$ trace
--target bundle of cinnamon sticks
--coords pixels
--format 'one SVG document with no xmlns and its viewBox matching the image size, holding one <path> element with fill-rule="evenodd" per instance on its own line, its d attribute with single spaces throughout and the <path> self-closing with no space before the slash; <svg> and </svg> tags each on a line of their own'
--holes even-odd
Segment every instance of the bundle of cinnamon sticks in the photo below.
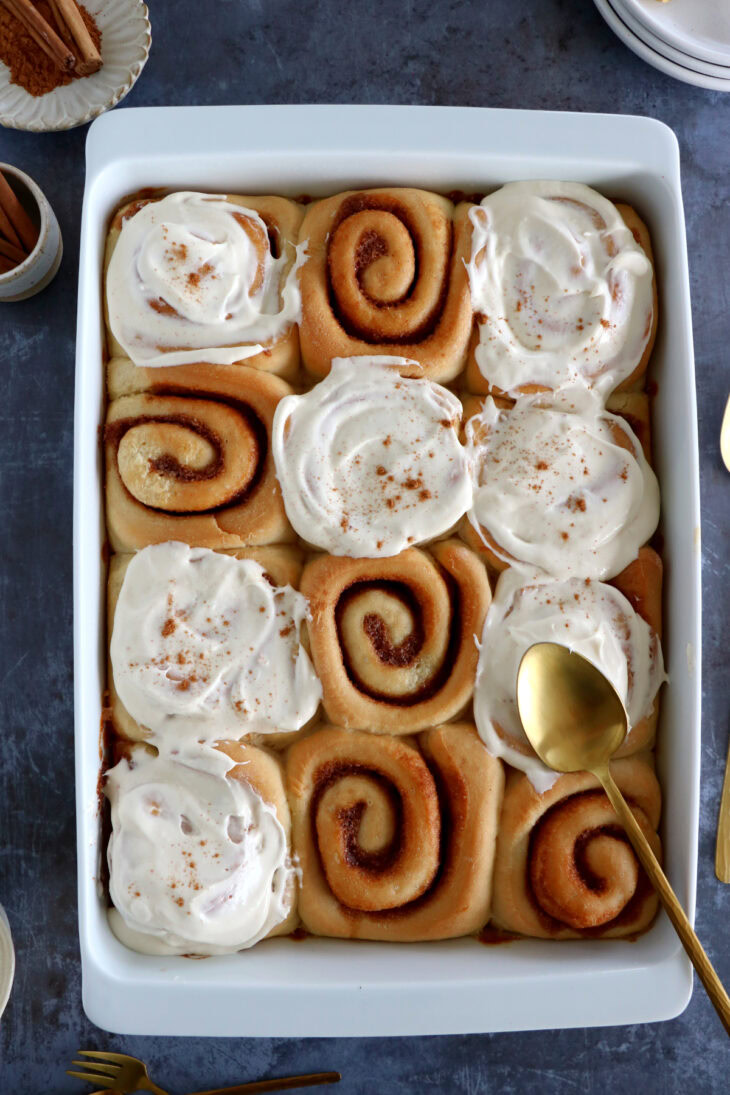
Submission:
<svg viewBox="0 0 730 1095">
<path fill-rule="evenodd" d="M 24 26 L 35 42 L 52 60 L 62 73 L 73 73 L 78 76 L 86 76 L 98 71 L 102 64 L 102 59 L 77 6 L 75 0 L 48 0 L 56 25 L 56 29 L 48 22 L 30 0 L 0 0 L 0 4 L 7 8 Z"/>
<path fill-rule="evenodd" d="M 7 273 L 25 260 L 36 245 L 39 233 L 2 172 L 0 172 L 0 274 Z"/>
</svg>

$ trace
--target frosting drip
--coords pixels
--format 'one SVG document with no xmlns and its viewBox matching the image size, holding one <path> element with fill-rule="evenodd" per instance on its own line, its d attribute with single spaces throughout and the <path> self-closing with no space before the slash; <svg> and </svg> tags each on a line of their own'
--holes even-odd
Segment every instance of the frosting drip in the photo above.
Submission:
<svg viewBox="0 0 730 1095">
<path fill-rule="evenodd" d="M 203 360 L 226 365 L 255 355 L 284 334 L 300 317 L 301 302 L 297 278 L 306 245 L 299 245 L 295 264 L 284 277 L 291 255 L 272 256 L 266 224 L 257 213 L 218 196 L 183 191 L 147 204 L 124 223 L 110 262 L 107 278 L 107 297 L 110 325 L 115 337 L 135 364 L 147 367 L 170 366 Z"/>
<path fill-rule="evenodd" d="M 475 352 L 478 367 L 489 383 L 512 395 L 534 387 L 552 389 L 589 384 L 607 394 L 634 371 L 649 340 L 653 316 L 652 266 L 614 205 L 591 188 L 577 183 L 538 181 L 510 183 L 486 198 L 470 215 L 474 226 L 469 271 L 473 309 L 481 317 L 480 340 Z"/>
<path fill-rule="evenodd" d="M 628 732 L 652 711 L 659 687 L 666 678 L 660 641 L 653 629 L 636 613 L 624 595 L 610 585 L 576 577 L 557 582 L 540 576 L 528 579 L 511 567 L 501 575 L 484 625 L 474 695 L 476 727 L 490 752 L 525 772 L 539 793 L 550 787 L 558 777 L 537 758 L 524 734 L 516 704 L 516 679 L 521 658 L 533 643 L 548 641 L 561 643 L 591 661 L 612 682 L 628 714 Z"/>
<path fill-rule="evenodd" d="M 111 802 L 113 831 L 109 842 L 110 894 L 118 914 L 111 922 L 123 941 L 146 953 L 182 954 L 228 953 L 252 946 L 286 918 L 291 906 L 291 877 L 285 832 L 274 811 L 248 784 L 227 774 L 228 758 L 210 751 L 201 754 L 194 767 L 136 748 L 131 759 L 123 759 L 107 773 L 106 792 Z"/>
<path fill-rule="evenodd" d="M 377 558 L 396 555 L 410 545 L 438 537 L 448 531 L 471 505 L 471 488 L 465 452 L 457 436 L 462 413 L 461 402 L 446 389 L 426 379 L 401 377 L 399 367 L 414 367 L 414 363 L 398 357 L 334 358 L 329 376 L 304 395 L 285 396 L 277 406 L 272 433 L 272 450 L 288 518 L 302 539 L 334 555 Z"/>
<path fill-rule="evenodd" d="M 612 578 L 628 565 L 655 531 L 659 517 L 659 485 L 628 422 L 604 410 L 590 393 L 565 409 L 525 396 L 513 408 L 502 412 L 488 396 L 482 412 L 468 421 L 466 429 L 475 496 L 469 519 L 477 531 L 484 530 L 492 540 L 488 545 L 498 557 L 524 570 L 538 569 L 556 578 L 574 575 L 593 578 Z"/>
<path fill-rule="evenodd" d="M 315 714 L 322 689 L 301 641 L 301 626 L 308 613 L 307 599 L 292 588 L 272 586 L 259 563 L 169 541 L 142 549 L 130 561 L 117 604 L 110 648 L 115 687 L 129 714 L 152 733 L 178 742 L 238 738 L 246 734 L 297 730 Z"/>
</svg>

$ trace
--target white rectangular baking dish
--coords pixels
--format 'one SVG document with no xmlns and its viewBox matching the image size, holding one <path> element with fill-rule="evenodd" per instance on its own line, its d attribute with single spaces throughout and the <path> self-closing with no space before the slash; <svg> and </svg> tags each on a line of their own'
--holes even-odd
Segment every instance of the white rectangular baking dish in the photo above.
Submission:
<svg viewBox="0 0 730 1095">
<path fill-rule="evenodd" d="M 671 678 L 664 695 L 658 764 L 665 796 L 662 833 L 668 874 L 691 918 L 694 914 L 700 741 L 700 590 L 698 449 L 688 271 L 677 140 L 665 125 L 647 118 L 459 108 L 276 106 L 126 110 L 105 115 L 89 129 L 81 240 L 75 416 L 74 540 L 76 768 L 80 929 L 84 1008 L 93 1022 L 109 1030 L 128 1034 L 314 1036 L 440 1034 L 633 1023 L 672 1018 L 684 1009 L 692 992 L 691 968 L 664 914 L 639 941 L 520 942 L 484 947 L 471 938 L 435 944 L 377 944 L 318 939 L 270 941 L 242 954 L 199 961 L 141 956 L 124 948 L 111 934 L 98 886 L 99 826 L 97 796 L 100 706 L 105 683 L 103 517 L 99 432 L 103 405 L 101 266 L 107 220 L 124 195 L 147 186 L 319 196 L 354 186 L 407 183 L 440 191 L 486 191 L 510 180 L 541 177 L 583 181 L 636 206 L 649 225 L 656 254 L 661 312 L 652 374 L 659 384 L 653 410 L 656 462 L 662 488 L 665 559 L 666 660 Z"/>
</svg>

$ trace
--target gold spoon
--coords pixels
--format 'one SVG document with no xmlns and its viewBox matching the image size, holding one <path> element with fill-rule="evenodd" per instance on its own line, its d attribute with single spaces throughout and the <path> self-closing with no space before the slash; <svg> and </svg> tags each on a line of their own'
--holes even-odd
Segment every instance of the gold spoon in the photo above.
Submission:
<svg viewBox="0 0 730 1095">
<path fill-rule="evenodd" d="M 611 684 L 591 662 L 560 644 L 544 642 L 531 646 L 521 660 L 517 680 L 517 703 L 524 731 L 537 754 L 548 767 L 559 772 L 589 771 L 599 780 L 626 832 L 726 1030 L 730 1035 L 730 1000 L 649 844 L 609 771 L 609 762 L 627 734 L 627 716 L 620 698 Z"/>
</svg>

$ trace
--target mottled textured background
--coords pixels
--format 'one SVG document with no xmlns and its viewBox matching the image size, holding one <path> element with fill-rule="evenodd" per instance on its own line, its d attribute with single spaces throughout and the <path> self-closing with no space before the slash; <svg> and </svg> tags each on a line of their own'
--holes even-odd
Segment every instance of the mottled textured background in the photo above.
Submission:
<svg viewBox="0 0 730 1095">
<path fill-rule="evenodd" d="M 73 784 L 71 531 L 74 350 L 79 221 L 84 179 L 84 129 L 53 135 L 0 132 L 0 159 L 18 164 L 38 181 L 56 209 L 65 241 L 64 265 L 52 287 L 31 301 L 0 307 L 0 892 L 13 926 L 19 961 L 14 991 L 0 1027 L 0 1092 L 4 1095 L 81 1092 L 84 1086 L 62 1074 L 79 1044 L 126 1050 L 145 1058 L 158 1079 L 174 1093 L 295 1071 L 337 1068 L 343 1072 L 342 1095 L 379 1092 L 530 1093 L 594 1092 L 697 1093 L 728 1091 L 728 1042 L 700 987 L 683 1016 L 670 1023 L 643 1027 L 460 1037 L 360 1040 L 219 1040 L 119 1038 L 100 1033 L 82 1015 L 77 934 Z M 377 0 L 364 4 L 327 0 L 303 5 L 295 0 L 152 0 L 153 50 L 146 71 L 123 106 L 182 104 L 345 102 L 445 104 L 620 112 L 655 116 L 673 127 L 680 140 L 692 286 L 700 423 L 704 600 L 703 770 L 697 927 L 720 974 L 730 984 L 730 891 L 713 877 L 714 833 L 728 733 L 727 619 L 729 480 L 719 461 L 718 434 L 729 383 L 726 361 L 730 330 L 730 97 L 677 83 L 640 62 L 615 38 L 588 0 L 482 0 Z"/>
</svg>

